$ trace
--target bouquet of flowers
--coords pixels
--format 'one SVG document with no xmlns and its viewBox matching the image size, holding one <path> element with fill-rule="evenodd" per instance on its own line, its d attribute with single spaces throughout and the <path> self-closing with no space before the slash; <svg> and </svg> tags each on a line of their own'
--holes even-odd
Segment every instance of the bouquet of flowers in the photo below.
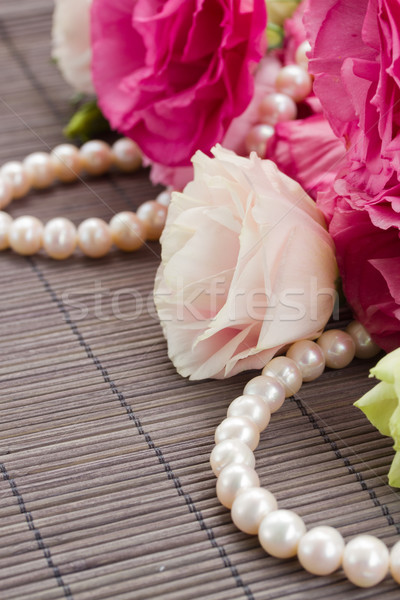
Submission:
<svg viewBox="0 0 400 600">
<path fill-rule="evenodd" d="M 283 2 L 268 0 L 191 0 L 183 3 L 172 0 L 57 0 L 54 18 L 54 55 L 66 79 L 79 91 L 96 95 L 98 106 L 112 128 L 137 141 L 151 170 L 151 179 L 174 190 L 162 241 L 162 262 L 156 279 L 155 301 L 173 362 L 180 373 L 193 379 L 228 376 L 264 364 L 294 341 L 317 339 L 330 318 L 337 295 L 338 276 L 351 309 L 367 337 L 388 353 L 400 347 L 400 81 L 399 8 L 388 0 L 310 0 Z M 394 437 L 396 451 L 400 451 L 399 365 L 398 352 L 382 360 L 374 372 L 382 381 L 378 391 L 358 403 L 383 434 Z M 396 455 L 389 482 L 400 486 L 400 462 Z"/>
</svg>

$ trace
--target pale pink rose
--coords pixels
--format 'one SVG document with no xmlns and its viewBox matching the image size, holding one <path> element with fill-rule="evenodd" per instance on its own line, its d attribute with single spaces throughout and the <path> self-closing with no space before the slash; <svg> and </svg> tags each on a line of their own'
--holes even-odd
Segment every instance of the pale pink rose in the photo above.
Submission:
<svg viewBox="0 0 400 600">
<path fill-rule="evenodd" d="M 322 214 L 300 185 L 280 172 L 273 162 L 261 159 L 253 152 L 249 158 L 240 157 L 218 145 L 212 152 L 216 158 L 210 158 L 198 151 L 194 157 L 194 181 L 188 184 L 183 193 L 174 193 L 162 239 L 162 262 L 156 277 L 155 302 L 168 344 L 169 356 L 180 374 L 195 379 L 211 377 L 222 378 L 249 369 L 260 369 L 285 345 L 299 339 L 316 337 L 324 327 L 332 312 L 334 289 L 337 270 L 333 243 L 326 229 Z"/>
<path fill-rule="evenodd" d="M 77 91 L 87 93 L 94 93 L 91 74 L 90 19 L 90 10 L 91 0 L 55 0 L 55 6 L 53 18 L 52 40 L 53 44 L 52 55 L 58 65 L 65 80 Z"/>
</svg>

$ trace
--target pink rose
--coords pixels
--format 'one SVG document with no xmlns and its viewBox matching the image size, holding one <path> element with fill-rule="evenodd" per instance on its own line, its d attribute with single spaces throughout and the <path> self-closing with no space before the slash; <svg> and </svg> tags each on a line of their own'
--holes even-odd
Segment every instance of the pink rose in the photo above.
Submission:
<svg viewBox="0 0 400 600">
<path fill-rule="evenodd" d="M 399 181 L 400 169 L 400 66 L 400 31 L 398 26 L 400 18 L 400 4 L 389 0 L 359 0 L 356 4 L 351 0 L 310 0 L 309 8 L 304 17 L 313 47 L 308 70 L 315 75 L 314 91 L 322 103 L 324 111 L 336 135 L 345 137 L 349 151 L 350 170 L 357 175 L 357 186 L 373 196 L 390 183 L 393 176 Z"/>
<path fill-rule="evenodd" d="M 309 67 L 315 78 L 314 89 L 336 134 L 345 138 L 348 149 L 345 165 L 338 176 L 331 191 L 317 196 L 317 201 L 330 222 L 329 229 L 334 239 L 345 293 L 357 317 L 366 327 L 379 345 L 389 352 L 400 343 L 400 254 L 399 249 L 400 215 L 400 34 L 398 26 L 400 15 L 400 3 L 387 0 L 361 0 L 355 4 L 352 0 L 328 0 L 322 3 L 317 0 L 310 0 L 310 7 L 304 16 L 313 49 Z"/>
<path fill-rule="evenodd" d="M 165 165 L 158 163 L 153 163 L 144 156 L 143 164 L 146 166 L 151 166 L 150 179 L 153 184 L 160 184 L 171 187 L 174 190 L 182 191 L 187 183 L 193 179 L 193 169 L 192 165 L 174 167 Z"/>
<path fill-rule="evenodd" d="M 248 369 L 261 368 L 282 347 L 299 339 L 316 337 L 325 325 L 332 311 L 334 287 L 337 271 L 333 242 L 325 228 L 324 220 L 318 208 L 297 183 L 281 173 L 271 161 L 262 160 L 254 153 L 248 158 L 240 157 L 218 146 L 212 150 L 215 158 L 209 158 L 199 151 L 193 158 L 195 172 L 194 181 L 188 184 L 183 193 L 174 193 L 162 239 L 162 261 L 156 278 L 155 303 L 168 342 L 169 356 L 180 374 L 195 379 L 211 377 L 222 378 Z"/>
<path fill-rule="evenodd" d="M 246 110 L 232 121 L 222 141 L 224 147 L 242 155 L 247 154 L 245 144 L 246 137 L 251 127 L 259 122 L 259 106 L 264 95 L 271 93 L 275 90 L 275 81 L 281 67 L 280 61 L 276 58 L 272 56 L 266 56 L 260 62 L 254 76 L 254 91 L 253 96 Z M 193 165 L 178 167 L 173 167 L 153 162 L 150 176 L 153 183 L 160 183 L 164 185 L 172 186 L 176 190 L 181 191 L 193 178 Z"/>
<path fill-rule="evenodd" d="M 275 133 L 268 145 L 267 158 L 273 160 L 284 173 L 293 178 L 302 186 L 309 195 L 315 198 L 318 191 L 324 191 L 331 187 L 345 155 L 345 147 L 342 141 L 335 136 L 328 122 L 323 115 L 318 114 L 304 119 L 278 123 L 275 128 Z"/>
<path fill-rule="evenodd" d="M 91 54 L 90 42 L 89 11 L 91 0 L 56 0 L 53 16 L 52 41 L 53 46 L 52 55 L 55 58 L 65 80 L 78 91 L 88 93 L 94 93 L 90 70 Z"/>
<path fill-rule="evenodd" d="M 364 325 L 379 346 L 388 351 L 392 350 L 400 346 L 400 246 L 398 229 L 392 227 L 387 230 L 376 227 L 372 222 L 366 210 L 354 210 L 346 197 L 338 197 L 335 204 L 335 209 L 329 230 L 335 241 L 339 268 L 343 276 L 345 294 L 357 317 Z"/>
<path fill-rule="evenodd" d="M 262 56 L 265 48 L 266 9 L 264 0 L 236 0 L 226 1 L 188 0 L 184 2 L 169 0 L 161 3 L 157 0 L 94 0 L 91 13 L 92 19 L 93 80 L 99 99 L 99 105 L 113 128 L 135 139 L 146 156 L 152 161 L 170 166 L 189 166 L 191 157 L 198 148 L 208 153 L 213 144 L 223 138 L 233 118 L 244 111 L 253 96 L 253 69 Z"/>
</svg>

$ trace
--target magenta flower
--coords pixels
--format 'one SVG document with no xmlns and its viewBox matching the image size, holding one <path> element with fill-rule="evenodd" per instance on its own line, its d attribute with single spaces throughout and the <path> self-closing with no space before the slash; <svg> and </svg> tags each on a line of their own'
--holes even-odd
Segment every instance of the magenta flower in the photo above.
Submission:
<svg viewBox="0 0 400 600">
<path fill-rule="evenodd" d="M 312 48 L 309 70 L 315 75 L 314 90 L 335 133 L 344 138 L 348 149 L 345 166 L 336 180 L 332 191 L 318 196 L 317 202 L 330 222 L 329 229 L 335 241 L 339 266 L 343 280 L 345 294 L 355 313 L 380 345 L 388 352 L 400 344 L 400 92 L 400 3 L 387 0 L 328 0 L 324 2 L 310 0 L 309 9 L 305 14 L 305 22 Z"/>
<path fill-rule="evenodd" d="M 281 67 L 281 62 L 270 54 L 261 60 L 254 75 L 254 92 L 251 100 L 245 111 L 233 119 L 228 128 L 221 142 L 222 146 L 241 155 L 247 154 L 245 142 L 246 137 L 252 126 L 259 122 L 259 106 L 263 96 L 273 92 L 275 81 Z M 153 162 L 151 166 L 150 178 L 154 184 L 160 183 L 171 187 L 176 190 L 182 191 L 186 184 L 192 180 L 194 175 L 193 165 L 175 167 Z"/>
<path fill-rule="evenodd" d="M 398 182 L 400 173 L 400 39 L 400 3 L 389 0 L 328 0 L 324 2 L 311 0 L 305 19 L 313 48 L 309 69 L 315 76 L 314 91 L 322 103 L 324 111 L 336 135 L 345 137 L 349 151 L 349 161 L 353 179 L 361 189 L 373 197 L 387 186 L 391 187 L 393 183 L 392 176 Z"/>
<path fill-rule="evenodd" d="M 400 347 L 400 246 L 398 229 L 394 227 L 384 230 L 373 224 L 366 210 L 354 210 L 346 197 L 336 197 L 335 210 L 329 229 L 335 243 L 339 269 L 343 277 L 345 294 L 357 317 L 371 334 L 378 345 L 388 351 Z M 319 203 L 320 208 L 324 208 L 323 204 Z"/>
<path fill-rule="evenodd" d="M 175 0 L 93 0 L 91 15 L 93 56 L 92 63 L 93 80 L 101 108 L 113 128 L 135 139 L 147 157 L 155 162 L 171 166 L 189 165 L 191 156 L 199 149 L 208 152 L 216 142 L 221 141 L 232 120 L 246 109 L 253 95 L 253 70 L 265 51 L 266 9 L 264 0 L 189 0 L 182 2 Z"/>
<path fill-rule="evenodd" d="M 308 194 L 315 198 L 318 191 L 324 191 L 330 189 L 345 155 L 345 147 L 342 141 L 335 136 L 328 122 L 323 115 L 319 114 L 307 118 L 279 123 L 275 126 L 275 134 L 268 145 L 267 158 L 272 159 L 284 173 L 298 181 Z"/>
</svg>

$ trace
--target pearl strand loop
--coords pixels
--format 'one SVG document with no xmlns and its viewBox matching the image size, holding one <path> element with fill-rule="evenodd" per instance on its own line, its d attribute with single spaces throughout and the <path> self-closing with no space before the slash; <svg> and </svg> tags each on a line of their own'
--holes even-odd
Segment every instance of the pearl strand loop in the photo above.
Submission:
<svg viewBox="0 0 400 600">
<path fill-rule="evenodd" d="M 260 486 L 259 477 L 255 469 L 255 457 L 253 452 L 258 445 L 260 434 L 268 425 L 271 415 L 281 407 L 285 399 L 298 392 L 303 382 L 311 381 L 320 376 L 326 366 L 337 369 L 347 366 L 355 358 L 373 358 L 380 350 L 360 323 L 353 320 L 344 331 L 335 329 L 325 331 L 316 342 L 305 340 L 292 343 L 285 356 L 274 357 L 264 368 L 261 375 L 250 380 L 245 387 L 243 393 L 228 406 L 227 416 L 215 430 L 215 446 L 210 455 L 211 468 L 217 478 L 216 493 L 221 504 L 231 510 L 232 521 L 239 530 L 251 535 L 258 535 L 260 544 L 268 554 L 283 559 L 296 556 L 304 569 L 310 573 L 321 576 L 331 574 L 341 567 L 348 580 L 358 587 L 368 588 L 381 582 L 389 571 L 396 582 L 400 584 L 400 540 L 395 544 L 390 552 L 382 541 L 371 535 L 358 535 L 346 543 L 338 530 L 331 526 L 318 525 L 308 531 L 302 518 L 294 511 L 280 508 L 274 495 Z"/>
<path fill-rule="evenodd" d="M 47 188 L 57 179 L 68 184 L 79 178 L 82 170 L 93 176 L 105 174 L 113 165 L 121 171 L 127 173 L 136 171 L 141 165 L 141 153 L 136 143 L 128 138 L 120 138 L 111 147 L 101 140 L 91 140 L 78 149 L 71 144 L 62 144 L 53 149 L 51 153 L 36 152 L 26 157 L 23 162 L 11 161 L 3 165 L 0 170 L 0 250 L 12 249 L 18 254 L 29 256 L 43 250 L 53 259 L 62 260 L 70 257 L 78 247 L 86 255 L 92 258 L 101 258 L 109 252 L 113 244 L 122 251 L 131 252 L 138 250 L 145 242 L 158 240 L 165 224 L 170 191 L 161 192 L 155 200 L 143 203 L 136 212 L 124 211 L 114 216 L 109 223 L 97 218 L 85 219 L 77 229 L 72 222 L 62 216 L 52 219 L 44 226 L 39 219 L 26 215 L 13 220 L 9 214 L 3 211 L 13 199 L 22 198 L 32 188 L 39 190 Z M 245 145 L 248 152 L 255 151 L 261 156 L 265 156 L 269 139 L 274 135 L 274 128 L 277 123 L 297 118 L 297 103 L 304 101 L 312 90 L 312 77 L 307 73 L 308 62 L 307 53 L 310 49 L 308 42 L 303 42 L 295 52 L 295 64 L 282 66 L 275 81 L 275 91 L 263 97 L 258 108 L 260 122 L 252 127 L 246 136 Z"/>
<path fill-rule="evenodd" d="M 21 198 L 28 193 L 31 188 L 41 190 L 50 187 L 57 180 L 67 184 L 79 179 L 82 171 L 94 176 L 105 174 L 113 166 L 125 173 L 132 173 L 138 170 L 142 163 L 141 153 L 135 142 L 128 138 L 120 138 L 111 146 L 104 141 L 94 140 L 87 142 L 79 149 L 71 144 L 60 144 L 49 153 L 43 152 L 35 152 L 26 157 L 23 162 L 13 161 L 4 164 L 0 169 L 0 251 L 10 248 L 20 255 L 30 256 L 42 249 L 53 259 L 62 260 L 70 257 L 78 247 L 87 257 L 98 258 L 105 256 L 110 250 L 113 244 L 119 249 L 126 252 L 135 252 L 148 241 L 158 241 L 165 224 L 170 195 L 170 191 L 165 191 L 158 195 L 156 199 L 147 201 L 140 205 L 135 213 L 131 211 L 124 211 L 114 215 L 108 224 L 101 219 L 94 217 L 86 219 L 76 228 L 71 221 L 63 217 L 55 217 L 45 224 L 35 217 L 27 215 L 14 219 L 4 210 L 13 200 Z"/>
</svg>

